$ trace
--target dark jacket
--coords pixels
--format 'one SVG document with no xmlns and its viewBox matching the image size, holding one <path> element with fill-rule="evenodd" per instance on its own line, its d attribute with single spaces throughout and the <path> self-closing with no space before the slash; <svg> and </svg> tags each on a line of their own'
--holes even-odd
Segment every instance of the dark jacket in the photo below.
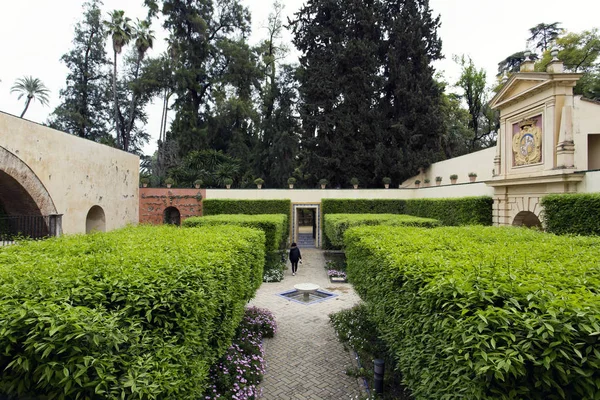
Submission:
<svg viewBox="0 0 600 400">
<path fill-rule="evenodd" d="M 290 250 L 289 254 L 289 258 L 291 262 L 297 262 L 302 258 L 301 256 L 300 249 L 297 247 L 292 247 Z"/>
</svg>

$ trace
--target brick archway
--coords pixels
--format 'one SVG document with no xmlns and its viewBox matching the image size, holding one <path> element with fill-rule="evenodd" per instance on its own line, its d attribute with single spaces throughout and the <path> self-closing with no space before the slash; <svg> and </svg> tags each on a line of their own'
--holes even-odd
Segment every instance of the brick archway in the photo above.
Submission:
<svg viewBox="0 0 600 400">
<path fill-rule="evenodd" d="M 3 147 L 0 146 L 0 187 L 4 188 L 0 192 L 0 201 L 6 214 L 11 215 L 47 215 L 58 214 L 55 205 L 48 191 L 40 180 L 30 167 L 14 154 Z"/>
</svg>

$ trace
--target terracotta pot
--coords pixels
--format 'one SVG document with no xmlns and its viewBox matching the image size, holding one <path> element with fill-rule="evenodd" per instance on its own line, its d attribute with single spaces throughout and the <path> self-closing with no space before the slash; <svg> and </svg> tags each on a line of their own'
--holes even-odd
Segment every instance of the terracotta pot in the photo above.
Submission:
<svg viewBox="0 0 600 400">
<path fill-rule="evenodd" d="M 390 184 L 389 186 L 389 184 L 384 184 L 384 188 L 387 189 L 389 189 Z"/>
<path fill-rule="evenodd" d="M 257 184 L 257 188 L 260 189 L 262 188 L 262 184 Z"/>
<path fill-rule="evenodd" d="M 143 183 L 142 186 L 144 188 L 146 188 L 148 184 L 147 183 Z"/>
<path fill-rule="evenodd" d="M 451 184 L 456 184 L 457 183 L 457 179 L 451 179 Z"/>
<path fill-rule="evenodd" d="M 475 182 L 476 180 L 476 176 L 469 176 L 469 181 L 471 182 Z"/>
<path fill-rule="evenodd" d="M 289 184 L 289 189 L 293 189 L 294 185 L 293 184 Z"/>
<path fill-rule="evenodd" d="M 167 189 L 168 188 L 171 188 L 172 184 L 166 184 Z"/>
<path fill-rule="evenodd" d="M 200 188 L 200 185 L 196 184 L 195 183 L 195 188 L 198 189 Z"/>
<path fill-rule="evenodd" d="M 325 189 L 326 187 L 326 185 L 321 185 L 321 189 Z"/>
<path fill-rule="evenodd" d="M 358 185 L 353 185 L 354 189 L 358 189 Z"/>
<path fill-rule="evenodd" d="M 436 181 L 436 186 L 440 186 L 441 185 L 441 181 Z"/>
<path fill-rule="evenodd" d="M 226 189 L 230 189 L 232 187 L 230 186 L 232 185 L 228 184 L 224 186 L 226 186 Z"/>
</svg>

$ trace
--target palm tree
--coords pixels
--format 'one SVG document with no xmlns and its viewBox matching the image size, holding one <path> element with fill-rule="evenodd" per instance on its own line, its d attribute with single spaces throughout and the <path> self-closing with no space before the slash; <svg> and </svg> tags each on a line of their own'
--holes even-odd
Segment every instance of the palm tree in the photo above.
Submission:
<svg viewBox="0 0 600 400">
<path fill-rule="evenodd" d="M 131 19 L 124 16 L 124 10 L 115 10 L 109 14 L 111 21 L 102 21 L 106 28 L 106 35 L 112 37 L 114 54 L 113 69 L 113 90 L 114 110 L 115 128 L 118 146 L 121 146 L 121 139 L 118 122 L 119 121 L 119 117 L 117 93 L 117 55 L 121 53 L 123 47 L 129 43 L 134 33 L 134 29 L 131 23 Z"/>
<path fill-rule="evenodd" d="M 137 82 L 141 63 L 148 49 L 152 48 L 155 37 L 154 38 L 154 33 L 150 28 L 150 22 L 146 20 L 140 21 L 138 18 L 135 34 L 135 45 L 138 55 L 136 62 L 136 66 L 134 78 L 134 82 Z M 130 107 L 130 115 L 123 139 L 123 149 L 127 152 L 129 144 L 129 136 L 133 128 L 137 96 L 136 97 L 137 91 L 133 90 Z"/>
<path fill-rule="evenodd" d="M 26 100 L 25 107 L 20 116 L 22 118 L 27 110 L 32 100 L 36 99 L 43 105 L 48 105 L 49 100 L 48 95 L 50 91 L 38 78 L 34 78 L 31 76 L 25 77 L 16 80 L 9 93 L 15 92 L 19 93 L 19 101 L 24 96 L 26 96 Z"/>
</svg>

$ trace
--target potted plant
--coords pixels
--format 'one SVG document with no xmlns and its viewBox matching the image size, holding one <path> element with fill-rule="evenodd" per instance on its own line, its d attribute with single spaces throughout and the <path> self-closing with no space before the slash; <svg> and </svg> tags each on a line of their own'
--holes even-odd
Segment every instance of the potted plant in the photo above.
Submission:
<svg viewBox="0 0 600 400">
<path fill-rule="evenodd" d="M 442 181 L 442 177 L 440 176 L 436 176 L 435 180 L 436 182 L 436 186 L 440 186 Z"/>
<path fill-rule="evenodd" d="M 430 179 L 426 178 L 425 180 L 424 178 L 424 185 L 425 187 L 429 187 L 430 185 Z"/>
<path fill-rule="evenodd" d="M 321 188 L 321 189 L 325 189 L 325 188 L 328 183 L 327 179 L 321 179 L 319 180 L 319 184 Z"/>
<path fill-rule="evenodd" d="M 456 184 L 458 176 L 459 175 L 453 174 L 451 175 L 450 176 L 451 184 Z"/>
<path fill-rule="evenodd" d="M 287 182 L 289 186 L 290 189 L 293 189 L 295 182 L 296 184 L 296 179 L 293 177 L 289 177 L 291 178 L 288 178 Z"/>
<path fill-rule="evenodd" d="M 417 179 L 414 183 L 415 183 L 415 187 L 417 188 L 421 187 L 420 186 L 421 181 Z"/>
<path fill-rule="evenodd" d="M 261 189 L 263 184 L 264 184 L 264 180 L 262 178 L 258 178 L 254 180 L 254 182 L 257 186 L 258 189 Z"/>
<path fill-rule="evenodd" d="M 150 181 L 151 180 L 147 177 L 143 177 L 140 180 L 141 185 L 142 183 L 142 187 L 146 188 L 148 185 Z"/>
<path fill-rule="evenodd" d="M 226 189 L 230 189 L 233 182 L 233 179 L 229 178 L 225 178 L 223 181 L 223 182 L 225 185 Z"/>
<path fill-rule="evenodd" d="M 174 179 L 170 177 L 169 177 L 165 179 L 165 184 L 167 188 L 171 188 L 171 187 L 174 183 Z"/>
<path fill-rule="evenodd" d="M 351 178 L 350 183 L 353 185 L 354 189 L 358 189 L 359 181 L 356 177 L 352 177 L 354 178 Z"/>
<path fill-rule="evenodd" d="M 200 188 L 203 182 L 201 179 L 196 179 L 194 182 L 195 188 L 198 189 Z"/>
<path fill-rule="evenodd" d="M 475 182 L 477 175 L 475 172 L 469 172 L 468 175 L 470 182 Z"/>
<path fill-rule="evenodd" d="M 389 189 L 390 184 L 391 182 L 391 178 L 389 177 L 384 177 L 382 180 L 382 181 L 384 184 L 385 189 Z"/>
</svg>

